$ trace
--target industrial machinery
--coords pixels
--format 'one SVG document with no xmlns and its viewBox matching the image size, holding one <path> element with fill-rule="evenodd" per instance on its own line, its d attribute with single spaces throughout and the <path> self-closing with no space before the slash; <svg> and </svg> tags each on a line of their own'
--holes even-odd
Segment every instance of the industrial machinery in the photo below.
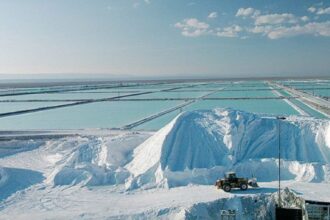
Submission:
<svg viewBox="0 0 330 220">
<path fill-rule="evenodd" d="M 234 172 L 229 172 L 225 174 L 225 178 L 221 179 L 218 179 L 215 184 L 215 185 L 218 189 L 222 189 L 227 192 L 230 192 L 232 188 L 239 188 L 242 190 L 247 190 L 248 188 L 248 186 L 254 187 L 258 187 L 258 185 L 256 179 L 256 178 L 249 179 L 245 178 L 238 178 Z"/>
</svg>

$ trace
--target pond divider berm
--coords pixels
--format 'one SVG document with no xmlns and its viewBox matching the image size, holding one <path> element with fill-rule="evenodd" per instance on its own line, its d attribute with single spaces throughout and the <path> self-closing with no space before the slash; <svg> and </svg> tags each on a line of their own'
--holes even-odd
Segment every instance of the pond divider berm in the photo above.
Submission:
<svg viewBox="0 0 330 220">
<path fill-rule="evenodd" d="M 164 115 L 182 108 L 191 104 L 199 100 L 201 100 L 208 96 L 223 90 L 223 88 L 218 90 L 217 90 L 204 95 L 199 97 L 192 100 L 187 101 L 177 106 L 173 107 L 161 112 L 155 114 L 142 119 L 124 126 L 120 129 L 126 130 L 131 129 L 147 122 Z"/>
</svg>

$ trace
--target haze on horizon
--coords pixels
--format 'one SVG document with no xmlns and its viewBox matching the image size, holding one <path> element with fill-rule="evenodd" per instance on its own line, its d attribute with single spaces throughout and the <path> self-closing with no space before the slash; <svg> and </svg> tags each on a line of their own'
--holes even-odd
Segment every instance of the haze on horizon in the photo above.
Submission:
<svg viewBox="0 0 330 220">
<path fill-rule="evenodd" d="M 222 0 L 170 0 L 166 1 L 156 0 L 97 0 L 93 1 L 67 0 L 48 1 L 42 0 L 25 1 L 21 0 L 2 0 L 0 6 L 0 78 L 17 78 L 31 74 L 35 76 L 69 77 L 74 76 L 108 76 L 114 78 L 164 78 L 171 77 L 188 78 L 271 77 L 330 76 L 330 2 L 325 1 L 291 0 L 262 1 L 258 0 L 247 1 L 239 0 L 230 1 Z"/>
</svg>

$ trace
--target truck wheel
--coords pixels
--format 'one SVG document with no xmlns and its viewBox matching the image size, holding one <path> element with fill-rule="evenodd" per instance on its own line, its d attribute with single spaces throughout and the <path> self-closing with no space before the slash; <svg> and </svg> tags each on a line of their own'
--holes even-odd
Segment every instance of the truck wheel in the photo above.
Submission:
<svg viewBox="0 0 330 220">
<path fill-rule="evenodd" d="M 223 186 L 223 190 L 226 192 L 230 192 L 231 190 L 231 186 L 227 184 Z"/>
<path fill-rule="evenodd" d="M 248 185 L 244 183 L 243 182 L 240 186 L 240 189 L 243 190 L 247 190 L 248 189 Z"/>
</svg>

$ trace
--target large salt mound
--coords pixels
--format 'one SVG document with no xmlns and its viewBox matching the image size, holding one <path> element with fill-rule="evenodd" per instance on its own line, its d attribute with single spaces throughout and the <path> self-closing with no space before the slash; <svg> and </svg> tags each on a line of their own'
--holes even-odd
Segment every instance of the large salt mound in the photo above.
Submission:
<svg viewBox="0 0 330 220">
<path fill-rule="evenodd" d="M 283 165 L 283 179 L 295 179 L 301 181 L 313 181 L 318 182 L 330 180 L 330 166 L 326 164 L 330 162 L 330 121 L 311 118 L 290 116 L 284 121 L 279 121 L 274 118 L 260 116 L 255 114 L 229 109 L 215 109 L 183 113 L 134 150 L 133 160 L 124 167 L 131 172 L 133 176 L 127 184 L 129 188 L 144 187 L 151 187 L 156 185 L 168 187 L 191 184 L 189 183 L 211 184 L 226 171 L 235 169 L 238 174 L 248 177 L 254 174 L 259 180 L 270 181 L 277 179 L 278 134 L 279 122 L 281 129 L 281 154 L 285 161 Z"/>
</svg>

